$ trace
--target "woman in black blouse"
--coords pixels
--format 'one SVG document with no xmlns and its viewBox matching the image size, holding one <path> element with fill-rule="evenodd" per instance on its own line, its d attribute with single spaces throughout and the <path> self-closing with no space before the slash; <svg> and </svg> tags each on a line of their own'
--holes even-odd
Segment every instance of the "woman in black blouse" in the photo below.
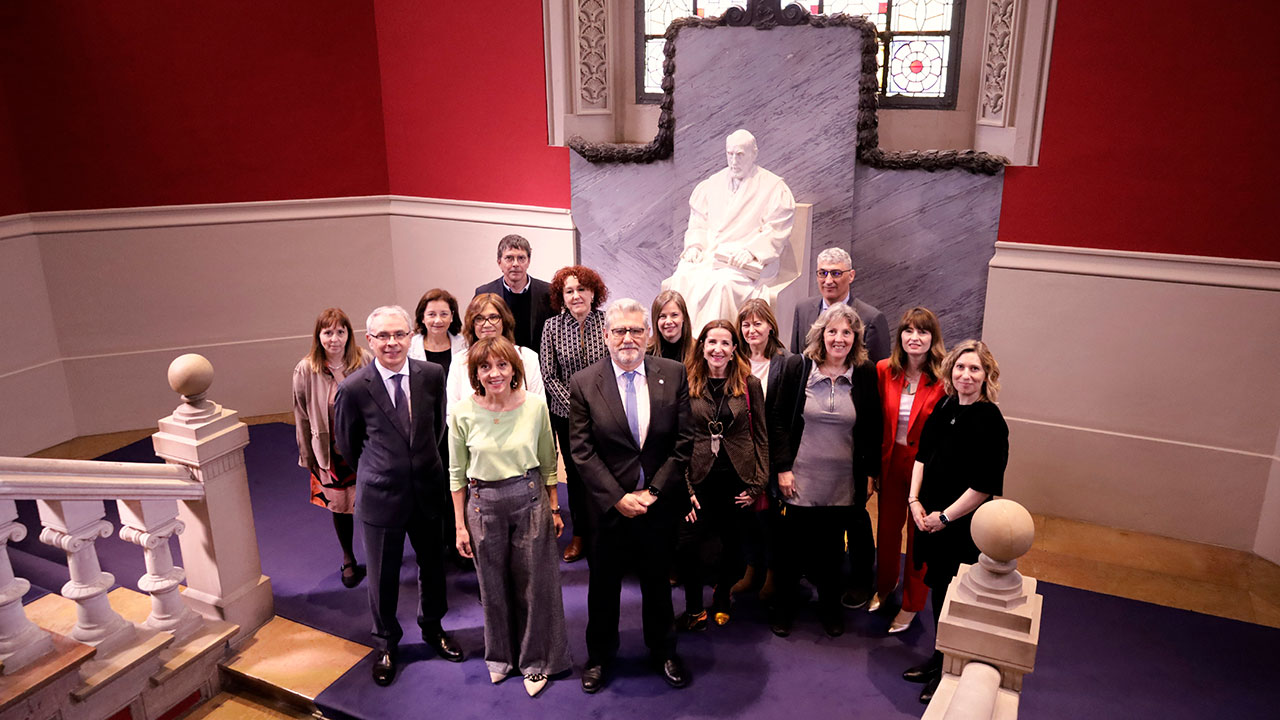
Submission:
<svg viewBox="0 0 1280 720">
<path fill-rule="evenodd" d="M 545 321 L 539 359 L 552 427 L 558 442 L 561 459 L 564 463 L 573 536 L 562 556 L 567 563 L 581 559 L 588 530 L 587 499 L 582 481 L 572 457 L 569 436 L 569 381 L 574 373 L 599 361 L 608 354 L 604 339 L 604 314 L 598 309 L 608 297 L 608 290 L 595 270 L 579 265 L 565 267 L 556 272 L 551 282 L 550 297 L 552 308 L 558 314 Z"/>
<path fill-rule="evenodd" d="M 684 299 L 679 292 L 672 290 L 664 290 L 657 295 L 652 304 L 651 317 L 655 332 L 651 334 L 646 354 L 659 356 L 684 363 L 692 340 L 692 330 L 690 326 L 688 310 Z"/>
<path fill-rule="evenodd" d="M 712 567 L 708 584 L 714 585 L 712 607 L 714 623 L 723 627 L 730 619 L 730 589 L 744 574 L 743 542 L 756 500 L 763 494 L 768 480 L 768 437 L 761 384 L 751 373 L 736 326 L 728 320 L 713 320 L 703 328 L 689 356 L 687 366 L 694 444 L 687 476 L 691 508 L 681 528 L 677 556 L 685 592 L 686 612 L 676 620 L 678 629 L 699 630 L 706 628 L 708 616 L 703 604 L 704 568 Z M 716 543 L 720 548 L 717 558 L 707 563 L 706 551 Z"/>
<path fill-rule="evenodd" d="M 936 620 L 941 615 L 947 587 L 963 563 L 976 563 L 979 553 L 969 530 L 973 512 L 986 501 L 1002 493 L 1003 476 L 1008 457 L 1008 427 L 995 403 L 999 390 L 999 367 L 986 344 L 978 340 L 967 340 L 951 350 L 944 361 L 942 374 L 948 395 L 935 408 L 924 426 L 914 467 L 908 501 L 912 519 L 919 530 L 915 543 L 915 562 L 926 567 L 925 581 L 932 591 L 932 604 Z M 904 671 L 904 680 L 927 683 L 919 699 L 928 704 L 942 677 L 942 653 L 935 651 L 928 661 Z"/>
</svg>

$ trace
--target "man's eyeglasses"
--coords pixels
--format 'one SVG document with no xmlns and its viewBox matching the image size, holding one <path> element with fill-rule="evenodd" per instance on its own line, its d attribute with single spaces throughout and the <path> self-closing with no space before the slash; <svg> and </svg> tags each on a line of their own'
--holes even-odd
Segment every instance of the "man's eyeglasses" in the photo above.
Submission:
<svg viewBox="0 0 1280 720">
<path fill-rule="evenodd" d="M 502 319 L 500 314 L 490 314 L 492 315 L 476 316 L 473 323 L 478 326 L 491 325 L 499 325 Z"/>
<path fill-rule="evenodd" d="M 383 332 L 370 336 L 381 343 L 387 343 L 393 338 L 397 341 L 405 341 L 411 334 L 402 330 L 394 333 Z"/>
<path fill-rule="evenodd" d="M 847 270 L 835 270 L 820 269 L 815 272 L 819 279 L 825 279 L 829 277 L 832 279 L 839 280 L 842 276 L 851 271 Z"/>
<path fill-rule="evenodd" d="M 619 327 L 617 328 L 610 328 L 609 332 L 616 338 L 621 339 L 629 334 L 638 337 L 642 337 L 646 332 L 646 328 L 642 327 Z"/>
</svg>

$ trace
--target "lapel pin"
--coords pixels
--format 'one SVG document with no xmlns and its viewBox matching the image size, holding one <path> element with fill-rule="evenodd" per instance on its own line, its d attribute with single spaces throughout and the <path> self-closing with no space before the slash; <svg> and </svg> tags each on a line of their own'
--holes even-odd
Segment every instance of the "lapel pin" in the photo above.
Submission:
<svg viewBox="0 0 1280 720">
<path fill-rule="evenodd" d="M 659 385 L 664 384 L 665 380 L 660 378 L 658 381 Z"/>
</svg>

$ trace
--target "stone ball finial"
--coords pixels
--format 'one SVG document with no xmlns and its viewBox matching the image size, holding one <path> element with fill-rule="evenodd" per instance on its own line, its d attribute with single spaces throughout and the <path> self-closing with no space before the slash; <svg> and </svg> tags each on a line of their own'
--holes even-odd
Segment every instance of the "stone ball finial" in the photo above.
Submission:
<svg viewBox="0 0 1280 720">
<path fill-rule="evenodd" d="M 170 387 L 176 392 L 188 398 L 200 396 L 207 391 L 213 381 L 213 368 L 211 364 L 204 356 L 192 353 L 179 356 L 172 361 L 169 367 L 167 376 Z"/>
<path fill-rule="evenodd" d="M 1007 499 L 996 499 L 981 506 L 974 514 L 971 526 L 972 538 L 981 552 L 996 561 L 1006 563 L 1021 557 L 1031 548 L 1035 532 L 1033 519 L 1030 513 L 1017 502 Z"/>
</svg>

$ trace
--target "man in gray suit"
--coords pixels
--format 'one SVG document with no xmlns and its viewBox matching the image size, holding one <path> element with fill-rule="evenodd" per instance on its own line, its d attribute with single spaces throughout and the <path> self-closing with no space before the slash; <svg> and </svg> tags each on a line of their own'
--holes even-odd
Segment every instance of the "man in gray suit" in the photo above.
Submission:
<svg viewBox="0 0 1280 720">
<path fill-rule="evenodd" d="M 420 601 L 418 619 L 424 641 L 442 658 L 459 663 L 464 655 L 439 623 L 447 609 L 440 530 L 445 468 L 437 448 L 445 432 L 445 394 L 443 370 L 436 364 L 407 358 L 412 325 L 409 314 L 398 305 L 375 308 L 366 321 L 366 336 L 376 360 L 350 375 L 338 388 L 335 403 L 334 440 L 341 455 L 356 471 L 357 497 L 354 517 L 362 524 L 369 571 L 369 596 L 373 620 L 373 644 L 378 653 L 373 669 L 374 682 L 385 687 L 394 679 L 398 643 L 403 633 L 396 617 L 400 572 L 406 534 L 416 552 Z"/>
<path fill-rule="evenodd" d="M 820 295 L 798 302 L 795 309 L 790 352 L 799 353 L 804 350 L 804 339 L 809 329 L 823 311 L 832 304 L 843 302 L 853 308 L 866 327 L 864 342 L 873 363 L 888 358 L 891 344 L 887 321 L 883 313 L 874 307 L 852 296 L 850 287 L 855 275 L 850 255 L 841 248 L 829 248 L 818 254 L 816 271 Z"/>
<path fill-rule="evenodd" d="M 816 272 L 820 295 L 796 304 L 791 349 L 793 353 L 803 352 L 807 332 L 823 311 L 831 305 L 841 303 L 850 305 L 861 320 L 865 329 L 864 342 L 872 363 L 888 358 L 890 351 L 890 336 L 885 315 L 878 309 L 852 296 L 850 287 L 855 275 L 850 256 L 844 249 L 830 247 L 818 254 Z M 867 604 L 871 598 L 875 555 L 874 539 L 869 514 L 864 507 L 855 506 L 849 516 L 849 523 L 846 528 L 851 568 L 849 586 L 841 600 L 846 607 L 859 608 Z"/>
</svg>

